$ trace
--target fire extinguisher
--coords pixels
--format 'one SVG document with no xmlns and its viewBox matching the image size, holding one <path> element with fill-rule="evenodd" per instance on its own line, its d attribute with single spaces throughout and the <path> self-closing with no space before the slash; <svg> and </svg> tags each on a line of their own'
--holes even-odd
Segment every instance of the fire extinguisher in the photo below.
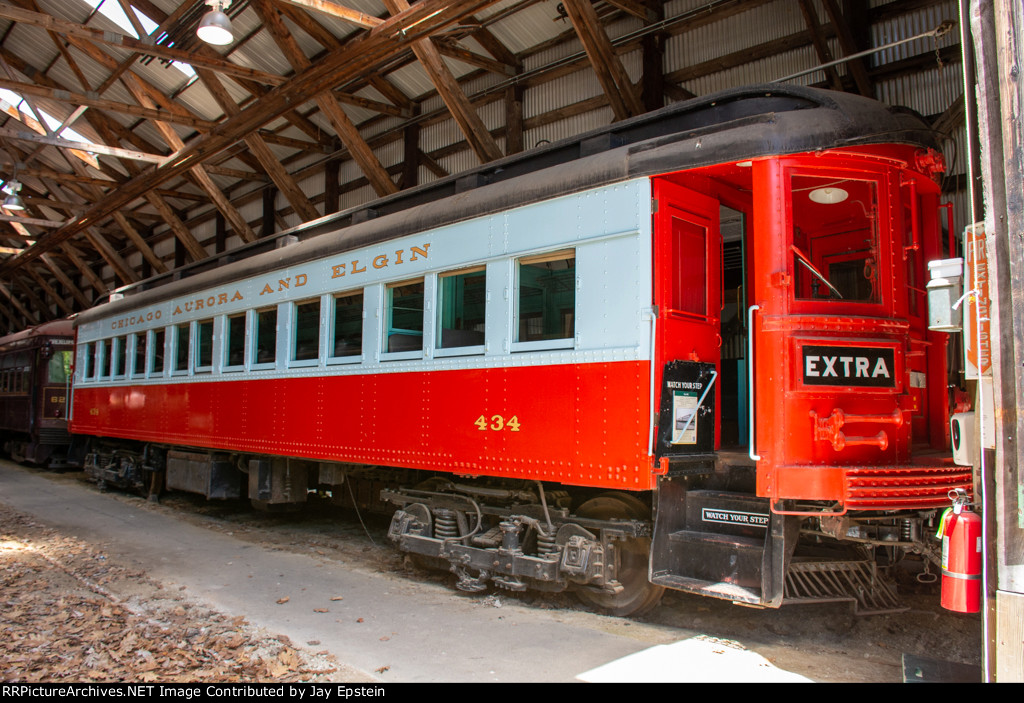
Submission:
<svg viewBox="0 0 1024 703">
<path fill-rule="evenodd" d="M 981 599 L 982 546 L 982 521 L 980 516 L 971 510 L 966 492 L 962 489 L 956 489 L 949 494 L 954 504 L 943 513 L 937 535 L 942 541 L 942 563 L 941 606 L 956 612 L 975 613 L 980 611 Z"/>
</svg>

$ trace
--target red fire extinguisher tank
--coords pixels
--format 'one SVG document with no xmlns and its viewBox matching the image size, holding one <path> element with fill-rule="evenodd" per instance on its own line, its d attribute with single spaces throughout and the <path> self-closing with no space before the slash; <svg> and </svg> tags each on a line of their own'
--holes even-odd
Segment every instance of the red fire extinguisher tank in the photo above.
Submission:
<svg viewBox="0 0 1024 703">
<path fill-rule="evenodd" d="M 982 521 L 980 516 L 972 511 L 967 504 L 967 495 L 962 492 L 954 498 L 954 506 L 943 515 L 940 527 L 942 543 L 942 571 L 941 604 L 944 608 L 957 612 L 975 613 L 980 611 L 981 600 L 982 544 Z"/>
</svg>

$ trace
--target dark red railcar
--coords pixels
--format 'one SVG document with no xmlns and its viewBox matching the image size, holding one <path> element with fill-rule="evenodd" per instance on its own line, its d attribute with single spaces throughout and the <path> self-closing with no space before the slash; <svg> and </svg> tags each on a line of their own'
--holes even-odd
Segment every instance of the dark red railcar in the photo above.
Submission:
<svg viewBox="0 0 1024 703">
<path fill-rule="evenodd" d="M 164 475 L 167 487 L 218 497 L 245 496 L 266 507 L 302 505 L 310 492 L 325 491 L 346 502 L 396 504 L 390 535 L 399 548 L 457 572 L 460 588 L 575 589 L 590 602 L 618 613 L 640 612 L 671 588 L 760 605 L 840 599 L 877 609 L 894 605 L 874 569 L 916 552 L 938 563 L 930 528 L 950 488 L 970 487 L 971 475 L 948 462 L 946 336 L 926 329 L 923 264 L 941 251 L 937 175 L 943 167 L 929 128 L 914 115 L 856 96 L 793 87 L 755 86 L 690 101 L 390 197 L 284 234 L 298 242 L 267 251 L 275 242 L 256 244 L 245 261 L 203 266 L 181 281 L 151 281 L 79 317 L 74 431 L 96 437 L 87 467 L 99 479 L 147 487 Z"/>
<path fill-rule="evenodd" d="M 65 466 L 70 437 L 68 430 L 68 413 L 71 389 L 71 365 L 73 354 L 73 329 L 71 320 L 57 320 L 0 338 L 0 429 L 4 450 L 17 460 L 57 468 Z"/>
</svg>

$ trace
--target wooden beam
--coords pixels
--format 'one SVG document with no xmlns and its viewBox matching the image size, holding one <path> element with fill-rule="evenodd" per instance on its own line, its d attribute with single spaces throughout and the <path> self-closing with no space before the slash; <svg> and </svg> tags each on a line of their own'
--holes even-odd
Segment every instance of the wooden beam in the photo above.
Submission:
<svg viewBox="0 0 1024 703">
<path fill-rule="evenodd" d="M 84 294 L 57 263 L 56 263 L 51 255 L 46 254 L 40 257 L 40 259 L 53 275 L 75 299 L 82 309 L 88 309 L 91 305 L 90 301 L 86 298 Z"/>
<path fill-rule="evenodd" d="M 642 1 L 634 0 L 605 0 L 609 4 L 629 14 L 646 22 L 655 21 L 657 18 L 652 9 L 646 6 Z"/>
<path fill-rule="evenodd" d="M 330 122 L 338 136 L 348 148 L 354 159 L 373 186 L 378 195 L 388 195 L 398 190 L 373 152 L 359 133 L 358 129 L 340 106 L 332 93 L 318 93 L 315 97 L 316 102 L 321 111 Z M 260 17 L 264 25 L 297 73 L 307 69 L 312 65 L 287 29 L 279 13 L 268 0 L 252 0 L 250 4 Z"/>
<path fill-rule="evenodd" d="M 50 297 L 63 312 L 66 316 L 73 313 L 73 308 L 66 303 L 63 296 L 59 295 L 39 273 L 31 266 L 25 266 L 22 270 L 26 271 L 29 275 L 43 291 L 46 295 Z"/>
<path fill-rule="evenodd" d="M 142 54 L 156 57 L 204 68 L 235 77 L 253 80 L 269 85 L 279 85 L 285 82 L 284 77 L 240 66 L 224 59 L 215 59 L 189 51 L 158 45 L 149 40 L 141 40 L 109 31 L 94 29 L 46 15 L 0 3 L 0 17 L 29 25 L 35 26 L 67 36 L 119 47 Z"/>
<path fill-rule="evenodd" d="M 67 223 L 64 221 L 55 221 L 36 218 L 26 217 L 7 214 L 0 214 L 0 221 L 5 222 L 20 223 L 26 225 L 32 225 L 50 228 L 57 228 L 62 226 Z M 4 210 L 5 213 L 9 211 Z"/>
<path fill-rule="evenodd" d="M 35 316 L 26 308 L 22 305 L 20 301 L 7 286 L 0 282 L 0 294 L 3 294 L 28 322 L 29 324 L 34 325 L 39 323 L 39 319 Z"/>
<path fill-rule="evenodd" d="M 241 138 L 292 109 L 296 101 L 332 88 L 347 79 L 354 79 L 404 49 L 410 41 L 416 41 L 492 4 L 496 0 L 465 0 L 453 5 L 446 0 L 421 0 L 413 6 L 390 18 L 378 28 L 347 42 L 341 50 L 330 54 L 265 95 L 258 105 L 245 109 L 235 117 L 227 119 L 215 130 L 194 140 L 151 174 L 135 178 L 119 187 L 105 199 L 91 207 L 84 217 L 53 233 L 21 255 L 0 264 L 0 275 L 13 270 L 64 242 L 82 230 L 82 222 L 101 219 L 172 178 L 180 177 L 185 171 L 229 147 Z"/>
<path fill-rule="evenodd" d="M 804 19 L 809 31 L 820 62 L 826 64 L 833 62 L 833 56 L 821 28 L 815 5 L 811 0 L 798 0 Z M 842 81 L 835 66 L 829 66 L 825 69 L 828 82 L 832 89 L 839 91 L 843 90 Z"/>
<path fill-rule="evenodd" d="M 935 131 L 940 134 L 947 137 L 951 135 L 955 129 L 964 126 L 965 114 L 965 107 L 964 96 L 961 94 L 934 122 L 932 126 Z"/>
<path fill-rule="evenodd" d="M 428 36 L 412 43 L 412 49 L 433 84 L 480 161 L 487 164 L 504 156 L 442 58 L 436 46 Z M 391 15 L 396 15 L 409 9 L 410 5 L 406 0 L 383 0 Z"/>
<path fill-rule="evenodd" d="M 201 261 L 207 257 L 205 249 L 181 220 L 166 201 L 153 192 L 144 196 L 147 202 L 155 208 L 194 261 Z M 251 240 L 255 242 L 255 234 Z"/>
<path fill-rule="evenodd" d="M 641 88 L 640 101 L 647 112 L 663 107 L 665 103 L 664 48 L 667 35 L 663 32 L 653 32 L 645 35 L 641 40 L 642 62 Z M 657 0 L 647 0 L 647 10 L 649 18 L 645 23 L 650 24 L 664 19 L 663 4 Z"/>
<path fill-rule="evenodd" d="M 328 154 L 334 151 L 319 143 L 285 136 L 263 129 L 257 132 L 262 139 L 267 143 L 296 149 L 305 152 L 310 152 Z"/>
<path fill-rule="evenodd" d="M 278 2 L 287 3 L 326 14 L 338 18 L 362 28 L 372 29 L 383 24 L 384 20 L 347 7 L 331 0 L 278 0 Z"/>
<path fill-rule="evenodd" d="M 449 39 L 434 39 L 433 43 L 441 54 L 465 63 L 502 76 L 512 76 L 516 74 L 517 70 L 516 66 L 483 56 L 468 50 Z"/>
<path fill-rule="evenodd" d="M 103 281 L 82 258 L 70 243 L 66 242 L 61 245 L 61 250 L 63 253 L 90 283 L 99 295 L 105 295 L 109 292 L 109 288 Z"/>
<path fill-rule="evenodd" d="M 49 303 L 38 294 L 36 290 L 24 276 L 20 276 L 11 279 L 13 283 L 23 291 L 27 297 L 30 303 L 40 315 L 40 319 L 44 322 L 54 318 L 55 314 Z"/>
<path fill-rule="evenodd" d="M 844 16 L 840 11 L 835 0 L 823 0 L 823 4 L 837 35 L 841 47 L 846 55 L 856 54 L 860 51 L 855 41 Z M 869 97 L 874 97 L 874 89 L 863 60 L 858 58 L 850 60 L 846 65 L 852 76 L 860 94 Z"/>
<path fill-rule="evenodd" d="M 132 242 L 139 251 L 157 273 L 162 273 L 167 270 L 163 262 L 155 253 L 147 243 L 142 236 L 132 225 L 127 218 L 122 212 L 119 211 L 112 214 L 115 221 L 124 233 Z"/>
<path fill-rule="evenodd" d="M 523 101 L 525 90 L 520 84 L 514 84 L 505 89 L 506 127 L 505 141 L 506 153 L 509 155 L 521 152 L 523 148 L 524 133 L 523 112 Z"/>
<path fill-rule="evenodd" d="M 280 162 L 273 154 L 259 133 L 255 132 L 245 136 L 245 143 L 258 160 L 277 187 L 304 221 L 309 221 L 319 217 L 319 213 Z M 217 76 L 209 72 L 202 71 L 198 74 L 224 112 L 232 116 L 239 112 L 239 108 L 223 86 Z"/>
<path fill-rule="evenodd" d="M 246 242 L 255 241 L 256 236 L 247 223 L 213 181 L 200 163 L 189 169 L 192 176 L 218 209 L 222 212 L 231 225 L 236 235 Z M 124 82 L 135 98 L 144 106 L 152 106 L 152 100 L 144 85 L 131 73 L 124 77 Z M 158 120 L 155 124 L 170 147 L 178 152 L 184 149 L 184 143 L 173 129 Z M 173 153 L 169 160 L 175 159 Z M 190 247 L 190 253 L 196 253 Z"/>
<path fill-rule="evenodd" d="M 46 136 L 27 130 L 18 130 L 0 126 L 0 137 L 25 141 L 68 149 L 73 149 L 151 163 L 162 163 L 166 157 L 162 155 L 152 154 L 147 154 L 136 151 L 87 142 L 79 142 L 57 137 Z"/>
<path fill-rule="evenodd" d="M 563 5 L 573 25 L 617 119 L 620 120 L 643 113 L 643 107 L 633 89 L 632 85 L 601 24 L 590 0 L 564 0 Z"/>
<path fill-rule="evenodd" d="M 153 110 L 101 98 L 94 94 L 86 94 L 44 87 L 39 85 L 4 78 L 0 78 L 0 88 L 5 88 L 19 94 L 35 96 L 72 105 L 82 105 L 147 119 L 158 119 L 198 129 L 212 129 L 216 123 L 189 115 L 169 114 L 163 111 Z"/>
<path fill-rule="evenodd" d="M 406 118 L 412 117 L 413 111 L 409 109 L 395 106 L 341 91 L 332 92 L 333 97 L 340 102 L 364 108 L 372 111 L 397 117 Z"/>
<path fill-rule="evenodd" d="M 99 231 L 93 228 L 86 228 L 83 233 L 86 238 L 111 267 L 117 277 L 127 284 L 136 283 L 139 279 L 130 265 L 124 260 Z"/>
</svg>

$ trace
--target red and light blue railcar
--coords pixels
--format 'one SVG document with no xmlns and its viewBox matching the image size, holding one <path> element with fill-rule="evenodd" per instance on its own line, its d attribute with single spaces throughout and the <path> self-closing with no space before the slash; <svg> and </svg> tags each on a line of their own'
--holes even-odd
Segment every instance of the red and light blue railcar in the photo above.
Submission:
<svg viewBox="0 0 1024 703">
<path fill-rule="evenodd" d="M 970 487 L 971 475 L 936 456 L 948 444 L 946 337 L 926 329 L 923 261 L 941 255 L 937 153 L 926 126 L 914 116 L 856 96 L 763 85 L 690 101 L 320 220 L 278 238 L 280 246 L 170 282 L 146 285 L 80 316 L 73 428 L 95 438 L 89 469 L 100 479 L 146 485 L 161 476 L 168 487 L 273 506 L 301 504 L 318 487 L 364 504 L 382 497 L 396 507 L 390 535 L 402 550 L 452 567 L 464 589 L 576 588 L 584 599 L 619 614 L 652 606 L 666 587 L 775 607 L 787 600 L 851 597 L 840 585 L 831 593 L 812 593 L 797 574 L 845 562 L 852 584 L 867 561 L 851 562 L 849 546 L 933 555 L 924 533 L 951 487 Z"/>
</svg>

